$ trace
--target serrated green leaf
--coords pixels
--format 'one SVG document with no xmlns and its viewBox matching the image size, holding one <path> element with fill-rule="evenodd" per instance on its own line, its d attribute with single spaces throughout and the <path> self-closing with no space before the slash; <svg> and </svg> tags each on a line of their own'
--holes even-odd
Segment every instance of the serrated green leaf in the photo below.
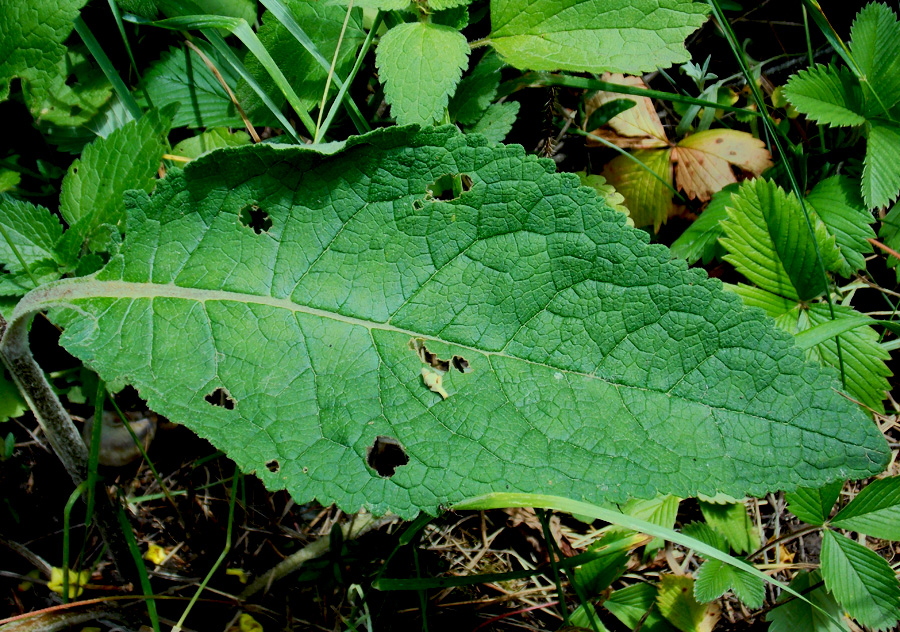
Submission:
<svg viewBox="0 0 900 632">
<path fill-rule="evenodd" d="M 874 537 L 896 541 L 900 540 L 900 477 L 895 476 L 876 480 L 867 485 L 852 501 L 837 514 L 831 522 L 832 526 L 865 534 Z"/>
<path fill-rule="evenodd" d="M 0 169 L 0 193 L 5 193 L 16 188 L 21 181 L 21 176 L 19 172 L 7 169 Z"/>
<path fill-rule="evenodd" d="M 748 515 L 746 506 L 742 503 L 731 503 L 719 504 L 700 501 L 700 507 L 704 517 L 708 524 L 724 536 L 732 549 L 738 553 L 748 553 L 758 548 L 760 543 L 758 531 Z"/>
<path fill-rule="evenodd" d="M 726 252 L 719 242 L 719 238 L 725 235 L 720 223 L 727 218 L 726 207 L 731 205 L 731 196 L 740 186 L 736 184 L 730 184 L 714 195 L 710 202 L 700 215 L 671 246 L 672 254 L 677 257 L 686 259 L 689 264 L 693 264 L 700 260 L 705 267 L 715 259 L 721 259 Z"/>
<path fill-rule="evenodd" d="M 624 155 L 618 156 L 604 166 L 602 174 L 624 198 L 626 206 L 629 210 L 635 227 L 653 225 L 656 231 L 667 219 L 672 206 L 672 190 L 664 183 L 673 184 L 673 167 L 670 159 L 671 149 L 663 150 L 639 150 L 632 152 L 631 156 L 645 164 L 658 178 L 649 173 L 643 167 Z"/>
<path fill-rule="evenodd" d="M 385 90 L 385 98 L 391 106 L 391 112 L 399 124 L 413 123 L 427 125 L 434 123 L 441 117 L 459 81 L 468 59 L 469 49 L 466 39 L 460 32 L 448 27 L 424 22 L 401 24 L 390 29 L 381 39 L 376 51 L 376 65 Z"/>
<path fill-rule="evenodd" d="M 900 204 L 895 204 L 883 219 L 879 228 L 878 235 L 886 246 L 895 251 L 900 251 Z M 900 260 L 893 256 L 886 256 L 887 267 L 894 268 L 897 276 L 898 282 L 900 282 Z"/>
<path fill-rule="evenodd" d="M 827 521 L 833 506 L 840 494 L 844 481 L 837 480 L 822 487 L 814 488 L 799 488 L 793 492 L 787 492 L 786 497 L 790 511 L 798 518 L 804 522 L 812 525 L 821 526 Z"/>
<path fill-rule="evenodd" d="M 836 392 L 834 377 L 803 361 L 789 339 L 698 270 L 690 270 L 609 208 L 574 176 L 554 174 L 552 164 L 527 155 L 520 146 L 489 146 L 450 127 L 425 129 L 388 128 L 348 140 L 340 154 L 323 155 L 302 147 L 257 145 L 204 156 L 162 180 L 153 196 L 132 192 L 124 252 L 96 276 L 46 286 L 19 304 L 19 316 L 44 307 L 63 329 L 62 344 L 115 388 L 132 383 L 155 411 L 198 431 L 273 489 L 287 488 L 299 502 L 311 499 L 409 516 L 503 487 L 512 491 L 541 491 L 611 503 L 663 493 L 744 495 L 877 473 L 890 455 L 885 440 L 864 413 Z M 456 201 L 429 197 L 427 187 L 447 174 L 467 174 L 473 185 Z M 374 469 L 384 453 L 396 455 L 395 472 Z M 230 409 L 204 399 L 213 392 L 231 399 Z M 431 368 L 459 357 L 443 376 Z"/>
<path fill-rule="evenodd" d="M 883 114 L 900 100 L 900 24 L 894 11 L 888 6 L 879 2 L 871 2 L 861 9 L 851 28 L 850 50 L 854 60 L 858 65 L 869 86 L 878 93 L 878 98 L 866 105 L 869 116 Z"/>
<path fill-rule="evenodd" d="M 628 224 L 633 227 L 634 223 L 630 218 L 630 212 L 624 205 L 624 197 L 617 191 L 613 185 L 609 184 L 603 176 L 595 174 L 588 174 L 582 171 L 577 173 L 582 184 L 593 188 L 610 207 L 622 213 L 628 217 Z"/>
<path fill-rule="evenodd" d="M 29 265 L 29 269 L 27 273 L 23 271 L 14 273 L 0 275 L 0 296 L 23 296 L 28 292 L 44 284 L 52 282 L 61 277 L 60 266 L 55 260 L 43 259 Z"/>
<path fill-rule="evenodd" d="M 862 624 L 875 630 L 891 629 L 900 617 L 900 586 L 894 572 L 886 561 L 868 548 L 830 530 L 824 530 L 821 557 L 821 570 L 826 586 L 840 604 L 851 616 Z"/>
<path fill-rule="evenodd" d="M 866 124 L 867 144 L 862 180 L 862 192 L 867 206 L 871 209 L 886 206 L 895 200 L 900 192 L 900 161 L 896 160 L 900 149 L 900 125 L 874 119 Z"/>
<path fill-rule="evenodd" d="M 125 220 L 124 192 L 133 189 L 152 190 L 156 183 L 155 177 L 165 150 L 164 140 L 171 123 L 171 109 L 164 113 L 153 109 L 137 121 L 130 122 L 104 139 L 98 139 L 86 148 L 81 157 L 73 162 L 63 180 L 60 197 L 60 214 L 71 225 L 57 246 L 63 256 L 71 263 L 75 262 L 84 241 L 95 228 L 103 224 L 117 224 Z"/>
<path fill-rule="evenodd" d="M 784 87 L 784 95 L 795 108 L 813 121 L 831 126 L 856 126 L 865 123 L 864 108 L 862 90 L 856 77 L 845 67 L 817 65 L 811 68 L 803 70 L 792 76 Z"/>
<path fill-rule="evenodd" d="M 691 57 L 684 47 L 684 40 L 706 20 L 707 6 L 687 0 L 633 0 L 625 5 L 615 0 L 541 0 L 530 2 L 519 0 L 491 0 L 492 31 L 489 37 L 492 46 L 512 65 L 520 69 L 585 71 L 597 73 L 607 71 L 634 75 L 688 61 Z"/>
<path fill-rule="evenodd" d="M 611 585 L 625 570 L 631 553 L 627 548 L 623 549 L 613 550 L 603 554 L 602 549 L 607 548 L 616 543 L 631 537 L 631 532 L 613 531 L 588 547 L 588 551 L 601 551 L 600 557 L 575 568 L 572 580 L 587 598 L 592 599 Z"/>
<path fill-rule="evenodd" d="M 712 630 L 718 617 L 718 613 L 707 606 L 697 602 L 694 596 L 694 580 L 687 576 L 661 575 L 657 600 L 657 606 L 660 612 L 670 623 L 683 632 L 707 632 Z"/>
<path fill-rule="evenodd" d="M 29 268 L 41 260 L 59 260 L 55 245 L 63 232 L 62 224 L 48 209 L 6 196 L 0 196 L 0 221 L 5 237 L 0 233 L 0 263 L 10 272 L 23 272 L 24 268 L 15 251 L 19 254 Z M 7 236 L 12 243 L 7 242 Z"/>
<path fill-rule="evenodd" d="M 820 221 L 814 223 L 815 239 L 811 235 L 799 202 L 793 194 L 789 194 L 772 182 L 762 179 L 743 182 L 737 193 L 732 196 L 731 205 L 727 211 L 728 218 L 721 224 L 726 236 L 719 241 L 729 253 L 722 258 L 734 265 L 739 272 L 762 288 L 790 299 L 807 301 L 821 295 L 826 289 L 826 282 L 816 254 L 816 240 L 827 268 L 831 268 L 837 261 L 837 252 L 834 246 L 834 238 L 827 235 L 824 224 Z"/>
<path fill-rule="evenodd" d="M 511 130 L 514 124 L 520 108 L 520 103 L 515 101 L 492 104 L 480 119 L 471 128 L 471 133 L 481 134 L 487 138 L 489 142 L 496 144 L 502 142 Z"/>
<path fill-rule="evenodd" d="M 707 523 L 695 521 L 684 526 L 682 530 L 683 534 L 696 539 L 725 553 L 730 550 L 724 535 L 719 532 Z"/>
<path fill-rule="evenodd" d="M 222 126 L 242 127 L 243 123 L 231 98 L 201 58 L 194 51 L 185 47 L 169 49 L 143 76 L 143 89 L 147 91 L 154 106 L 162 108 L 174 102 L 180 106 L 174 116 L 172 126 L 193 128 Z M 234 91 L 237 79 L 228 63 L 217 63 L 216 67 L 228 86 Z M 212 49 L 201 42 L 196 42 L 210 59 L 216 59 Z M 138 97 L 143 93 L 139 89 Z"/>
<path fill-rule="evenodd" d="M 834 235 L 843 260 L 838 271 L 843 277 L 848 278 L 855 272 L 865 268 L 865 260 L 864 255 L 872 252 L 873 248 L 868 239 L 876 236 L 871 226 L 874 221 L 872 214 L 867 210 L 859 192 L 860 186 L 859 182 L 845 176 L 839 175 L 820 181 L 806 197 L 807 204 L 813 208 L 830 233 Z"/>
<path fill-rule="evenodd" d="M 299 98 L 302 106 L 309 110 L 321 103 L 328 73 L 278 19 L 269 11 L 265 11 L 258 33 L 259 40 L 274 60 Z M 310 0 L 282 0 L 298 24 L 309 36 L 319 51 L 331 60 L 340 38 L 347 8 Z M 335 72 L 343 78 L 352 66 L 359 48 L 365 38 L 360 11 L 354 10 L 351 14 L 338 56 Z M 275 123 L 275 119 L 250 85 L 241 79 L 235 91 L 238 99 L 251 121 L 260 124 Z M 267 94 L 273 97 L 282 108 L 286 100 L 269 73 L 255 56 L 248 56 L 245 60 L 246 68 Z M 329 94 L 337 93 L 336 83 L 332 82 Z"/>
<path fill-rule="evenodd" d="M 629 629 L 634 629 L 643 621 L 641 629 L 647 632 L 671 632 L 675 630 L 661 615 L 656 605 L 657 588 L 651 584 L 639 583 L 614 591 L 602 605 Z"/>
<path fill-rule="evenodd" d="M 100 70 L 92 67 L 86 55 L 79 49 L 69 49 L 41 83 L 45 88 L 40 96 L 40 100 L 32 103 L 32 111 L 38 124 L 42 123 L 58 126 L 80 126 L 85 125 L 98 114 L 105 103 L 109 101 L 113 93 L 112 86 Z"/>
<path fill-rule="evenodd" d="M 214 128 L 195 136 L 187 138 L 173 147 L 172 154 L 193 159 L 220 148 L 241 146 L 250 144 L 251 140 L 248 133 L 243 131 L 230 132 L 227 128 Z"/>
<path fill-rule="evenodd" d="M 476 123 L 483 115 L 495 98 L 500 81 L 501 75 L 500 71 L 505 65 L 498 55 L 492 51 L 488 51 L 481 59 L 469 76 L 463 78 L 449 103 L 448 108 L 450 112 L 451 118 L 464 125 L 470 125 Z"/>
<path fill-rule="evenodd" d="M 34 115 L 38 106 L 49 93 L 50 80 L 56 73 L 57 66 L 67 53 L 63 42 L 72 31 L 74 20 L 87 0 L 49 0 L 37 2 L 33 0 L 4 0 L 0 7 L 0 102 L 8 99 L 11 79 L 20 78 L 26 103 Z"/>
<path fill-rule="evenodd" d="M 801 572 L 790 582 L 790 587 L 806 596 L 818 609 L 783 592 L 777 601 L 783 604 L 772 609 L 766 616 L 766 621 L 770 622 L 769 632 L 849 632 L 850 628 L 846 623 L 841 608 L 823 585 L 810 591 L 811 587 L 821 582 L 821 573 L 817 570 L 810 572 Z"/>
<path fill-rule="evenodd" d="M 707 603 L 719 598 L 728 590 L 732 590 L 737 598 L 750 609 L 760 608 L 763 604 L 765 596 L 765 586 L 762 580 L 743 571 L 726 564 L 719 560 L 711 559 L 705 561 L 698 570 L 695 578 L 694 595 L 697 600 L 702 603 Z"/>
</svg>

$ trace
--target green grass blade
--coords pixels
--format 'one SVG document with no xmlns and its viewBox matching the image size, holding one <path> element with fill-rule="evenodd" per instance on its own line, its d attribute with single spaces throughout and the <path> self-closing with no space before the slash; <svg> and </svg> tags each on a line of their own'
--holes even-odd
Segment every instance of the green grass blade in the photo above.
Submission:
<svg viewBox="0 0 900 632">
<path fill-rule="evenodd" d="M 79 15 L 74 22 L 74 28 L 105 75 L 130 114 L 136 119 L 141 119 L 142 112 L 136 101 L 87 25 Z"/>
<path fill-rule="evenodd" d="M 132 529 L 123 510 L 121 502 L 117 502 L 117 517 L 120 528 L 125 538 L 128 547 L 136 566 L 142 591 L 146 600 L 148 613 L 154 632 L 160 632 L 160 623 L 156 608 L 156 604 L 146 567 L 143 560 Z"/>
<path fill-rule="evenodd" d="M 147 102 L 149 109 L 154 107 L 152 100 L 141 80 L 141 76 L 131 48 L 129 40 L 125 31 L 121 13 L 117 4 L 117 0 L 108 0 L 109 5 L 128 56 L 133 70 L 138 81 L 137 82 Z"/>
<path fill-rule="evenodd" d="M 324 69 L 330 70 L 331 64 L 321 53 L 311 39 L 295 20 L 293 16 L 281 0 L 261 0 L 262 5 L 267 8 Z M 349 115 L 360 134 L 372 130 L 354 101 L 348 96 L 346 87 L 351 83 L 356 73 L 355 68 L 344 82 L 338 74 L 333 74 L 333 80 L 340 90 L 335 102 L 345 104 Z M 370 35 L 377 31 L 376 25 L 380 25 L 380 19 L 376 19 L 375 23 L 370 31 Z M 364 43 L 359 58 L 363 58 L 367 47 Z M 367 37 L 366 42 L 370 42 L 370 37 Z"/>
</svg>

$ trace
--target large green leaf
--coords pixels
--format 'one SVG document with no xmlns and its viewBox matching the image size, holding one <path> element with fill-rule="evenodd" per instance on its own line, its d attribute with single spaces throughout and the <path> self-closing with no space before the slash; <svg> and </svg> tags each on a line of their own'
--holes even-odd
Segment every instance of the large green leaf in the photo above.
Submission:
<svg viewBox="0 0 900 632">
<path fill-rule="evenodd" d="M 507 62 L 520 69 L 601 72 L 607 71 L 628 74 L 638 74 L 688 61 L 690 56 L 683 44 L 685 39 L 706 20 L 707 5 L 689 0 L 632 0 L 626 3 L 615 0 L 490 0 L 492 31 L 489 37 L 491 43 Z"/>
<path fill-rule="evenodd" d="M 196 52 L 185 47 L 169 49 L 143 76 L 143 86 L 155 107 L 162 107 L 175 102 L 180 106 L 173 119 L 172 127 L 205 127 L 226 126 L 243 127 L 243 123 L 234 104 L 223 86 Z M 238 80 L 228 63 L 219 63 L 215 66 L 228 86 L 234 89 Z M 199 43 L 209 59 L 217 59 L 210 47 Z"/>
<path fill-rule="evenodd" d="M 66 54 L 66 48 L 62 43 L 72 31 L 74 20 L 87 0 L 4 0 L 0 5 L 0 102 L 9 97 L 10 83 L 16 77 L 21 78 L 26 101 L 34 114 L 37 106 L 48 95 L 51 78 L 57 74 L 57 66 Z"/>
<path fill-rule="evenodd" d="M 821 583 L 821 576 L 818 570 L 809 573 L 801 571 L 790 583 L 791 588 L 807 596 L 810 603 L 794 598 L 786 592 L 782 593 L 778 600 L 782 605 L 775 607 L 765 617 L 771 624 L 768 632 L 849 632 L 850 628 L 845 622 L 842 610 L 833 597 Z M 821 584 L 816 589 L 808 590 L 817 584 Z"/>
<path fill-rule="evenodd" d="M 662 493 L 746 495 L 880 472 L 889 455 L 885 440 L 865 414 L 837 392 L 835 379 L 810 363 L 756 310 L 744 310 L 736 297 L 632 228 L 574 175 L 555 174 L 552 162 L 527 156 L 520 146 L 488 146 L 483 139 L 443 129 L 391 128 L 348 140 L 341 154 L 324 155 L 307 148 L 263 145 L 221 150 L 168 174 L 153 194 L 131 193 L 126 245 L 100 274 L 45 286 L 22 300 L 16 317 L 44 307 L 63 329 L 62 344 L 115 387 L 133 383 L 154 410 L 208 438 L 273 489 L 285 488 L 296 498 L 409 516 L 479 494 L 505 489 L 615 502 Z M 473 184 L 455 200 L 434 199 L 427 188 L 448 174 L 467 174 Z"/>
<path fill-rule="evenodd" d="M 848 126 L 861 125 L 865 122 L 862 92 L 858 81 L 849 70 L 843 67 L 817 65 L 811 68 L 803 70 L 792 76 L 785 86 L 784 92 L 786 97 L 796 109 L 814 121 L 832 126 Z"/>
<path fill-rule="evenodd" d="M 840 604 L 851 616 L 864 625 L 875 630 L 886 630 L 895 625 L 900 615 L 900 586 L 892 568 L 884 559 L 868 548 L 848 538 L 825 529 L 821 557 L 821 569 L 825 584 Z"/>
<path fill-rule="evenodd" d="M 854 59 L 870 87 L 878 93 L 878 98 L 867 104 L 868 114 L 882 114 L 900 100 L 900 24 L 894 11 L 887 5 L 877 2 L 871 2 L 861 9 L 852 26 L 850 49 Z"/>
<path fill-rule="evenodd" d="M 733 264 L 739 272 L 765 290 L 795 300 L 807 300 L 817 297 L 826 290 L 826 281 L 816 251 L 816 244 L 828 270 L 837 263 L 838 252 L 832 236 L 828 236 L 824 224 L 812 217 L 815 236 L 811 234 L 797 197 L 787 193 L 771 181 L 756 179 L 744 183 L 732 197 L 727 219 L 722 226 L 727 237 L 719 240 L 729 253 L 723 258 Z"/>
<path fill-rule="evenodd" d="M 381 39 L 376 52 L 376 64 L 385 89 L 385 98 L 391 106 L 391 112 L 399 124 L 415 123 L 428 125 L 442 117 L 468 59 L 469 49 L 465 38 L 459 31 L 446 26 L 423 22 L 401 24 L 389 30 Z"/>
</svg>

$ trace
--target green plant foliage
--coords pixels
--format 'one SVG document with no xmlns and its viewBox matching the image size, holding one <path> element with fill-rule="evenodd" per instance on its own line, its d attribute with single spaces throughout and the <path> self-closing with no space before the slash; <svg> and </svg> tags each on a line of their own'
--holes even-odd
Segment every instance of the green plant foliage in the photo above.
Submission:
<svg viewBox="0 0 900 632">
<path fill-rule="evenodd" d="M 479 120 L 470 128 L 469 132 L 483 135 L 492 143 L 501 143 L 511 130 L 519 111 L 521 105 L 517 102 L 511 102 L 497 103 L 490 106 Z"/>
<path fill-rule="evenodd" d="M 403 23 L 389 30 L 381 39 L 376 52 L 376 64 L 385 89 L 385 97 L 398 124 L 416 123 L 426 125 L 431 124 L 441 118 L 459 81 L 468 59 L 469 47 L 464 36 L 458 31 L 449 27 L 425 22 Z"/>
<path fill-rule="evenodd" d="M 820 296 L 826 289 L 826 281 L 816 253 L 817 242 L 826 267 L 830 269 L 837 264 L 838 253 L 833 236 L 828 236 L 824 222 L 814 222 L 815 242 L 809 236 L 809 228 L 798 200 L 793 194 L 789 194 L 772 182 L 762 179 L 743 182 L 737 193 L 732 196 L 731 207 L 727 210 L 728 219 L 721 224 L 726 237 L 720 241 L 728 252 L 723 258 L 734 265 L 739 272 L 763 289 L 796 301 L 806 301 Z"/>
<path fill-rule="evenodd" d="M 569 497 L 618 502 L 630 496 L 758 493 L 879 472 L 888 455 L 885 440 L 857 406 L 838 394 L 833 377 L 803 360 L 788 338 L 711 281 L 632 229 L 573 175 L 556 175 L 551 162 L 525 156 L 522 147 L 491 146 L 446 126 L 435 130 L 391 128 L 348 140 L 340 155 L 323 155 L 301 147 L 256 146 L 223 150 L 189 163 L 184 172 L 170 171 L 152 197 L 132 193 L 126 244 L 100 275 L 44 287 L 20 303 L 19 314 L 54 306 L 50 318 L 65 328 L 61 343 L 115 388 L 131 382 L 155 410 L 208 438 L 273 489 L 287 488 L 299 502 L 311 499 L 407 516 L 502 487 L 526 492 L 549 489 Z M 447 174 L 467 174 L 473 186 L 456 201 L 433 199 L 426 188 Z M 226 392 L 230 407 L 215 406 L 203 398 Z M 375 469 L 383 452 L 394 455 L 396 467 Z"/>
<path fill-rule="evenodd" d="M 49 89 L 53 77 L 58 74 L 58 65 L 66 54 L 66 48 L 62 43 L 73 29 L 73 21 L 87 0 L 49 0 L 37 2 L 30 0 L 5 0 L 0 6 L 0 101 L 6 100 L 9 95 L 11 81 L 17 77 L 21 79 L 26 103 L 33 114 L 37 113 L 38 106 L 49 96 Z"/>
<path fill-rule="evenodd" d="M 265 11 L 258 33 L 259 39 L 298 96 L 302 106 L 308 110 L 321 104 L 328 73 L 270 11 Z M 331 61 L 339 40 L 347 9 L 324 2 L 305 0 L 282 0 L 299 26 L 307 33 L 317 49 Z M 345 77 L 355 59 L 356 53 L 365 37 L 361 22 L 361 12 L 353 10 L 338 55 L 335 73 Z M 249 84 L 241 79 L 235 91 L 238 99 L 253 124 L 277 124 L 269 110 Z M 276 100 L 276 104 L 283 108 L 286 101 L 275 81 L 255 56 L 247 56 L 244 61 L 247 69 L 267 94 Z M 331 94 L 337 91 L 336 83 L 331 82 Z"/>
<path fill-rule="evenodd" d="M 176 145 L 172 150 L 172 154 L 192 159 L 195 159 L 216 149 L 247 145 L 251 143 L 249 134 L 243 131 L 231 132 L 226 128 L 213 128 L 195 136 L 187 138 Z"/>
<path fill-rule="evenodd" d="M 763 604 L 765 596 L 765 588 L 763 580 L 751 575 L 740 569 L 735 568 L 719 560 L 711 559 L 705 561 L 698 570 L 695 577 L 694 596 L 699 602 L 704 603 L 710 602 L 724 595 L 727 591 L 732 590 L 737 598 L 750 609 L 760 608 Z"/>
<path fill-rule="evenodd" d="M 55 247 L 64 230 L 58 218 L 47 209 L 41 206 L 36 206 L 28 202 L 16 200 L 7 196 L 0 196 L 0 225 L 4 233 L 0 237 L 0 263 L 9 273 L 25 273 L 23 263 L 30 269 L 48 260 L 60 263 Z"/>
<path fill-rule="evenodd" d="M 863 198 L 869 208 L 879 208 L 891 203 L 900 191 L 900 163 L 895 159 L 900 143 L 900 108 L 895 107 L 900 100 L 900 24 L 895 13 L 887 6 L 880 3 L 870 3 L 861 10 L 853 25 L 850 46 L 856 66 L 848 70 L 829 65 L 802 71 L 793 76 L 785 86 L 785 95 L 795 108 L 812 120 L 834 126 L 863 126 L 868 139 L 861 188 Z"/>
<path fill-rule="evenodd" d="M 86 55 L 79 50 L 74 50 L 70 48 L 54 67 L 54 72 L 47 75 L 44 82 L 46 90 L 42 95 L 42 100 L 33 104 L 36 122 L 58 126 L 66 126 L 73 127 L 85 125 L 95 117 L 112 95 L 112 87 L 102 72 L 91 66 Z"/>
<path fill-rule="evenodd" d="M 171 124 L 172 107 L 163 112 L 156 110 L 150 111 L 137 121 L 130 122 L 104 139 L 95 140 L 70 167 L 63 181 L 60 196 L 60 214 L 70 224 L 58 247 L 67 263 L 76 263 L 84 242 L 96 228 L 104 224 L 117 225 L 125 220 L 124 194 L 126 190 L 137 189 L 152 191 L 157 182 L 155 177 L 165 150 L 164 140 Z"/>
<path fill-rule="evenodd" d="M 615 591 L 603 602 L 603 606 L 629 629 L 636 629 L 638 625 L 642 625 L 640 629 L 649 632 L 674 632 L 675 628 L 664 619 L 656 606 L 657 588 L 651 584 L 639 583 Z"/>
<path fill-rule="evenodd" d="M 187 127 L 244 126 L 234 104 L 222 85 L 196 52 L 185 47 L 171 49 L 152 65 L 143 77 L 143 86 L 155 107 L 161 108 L 173 103 L 180 104 L 172 122 L 173 127 Z M 217 63 L 216 67 L 228 86 L 234 91 L 237 82 L 237 77 L 228 63 Z M 217 59 L 210 47 L 197 44 L 211 60 Z M 138 91 L 139 97 L 143 91 Z"/>
<path fill-rule="evenodd" d="M 831 510 L 839 496 L 844 483 L 839 480 L 819 488 L 799 488 L 793 492 L 786 493 L 786 498 L 790 511 L 802 521 L 812 525 L 821 526 L 828 520 Z"/>
<path fill-rule="evenodd" d="M 671 246 L 671 250 L 676 257 L 686 259 L 689 264 L 693 264 L 701 259 L 704 266 L 717 259 L 721 259 L 726 252 L 723 246 L 719 243 L 719 239 L 724 234 L 721 224 L 727 217 L 726 208 L 731 205 L 732 194 L 739 189 L 739 184 L 729 184 L 713 196 L 710 202 L 700 215 L 682 234 Z"/>
<path fill-rule="evenodd" d="M 749 553 L 758 548 L 760 544 L 758 531 L 748 515 L 746 506 L 742 503 L 716 503 L 700 501 L 700 506 L 702 514 L 709 525 L 724 536 L 729 546 L 738 553 Z"/>
<path fill-rule="evenodd" d="M 17 387 L 14 383 L 6 378 L 2 369 L 0 369 L 0 423 L 20 416 L 28 411 L 28 406 L 22 398 Z"/>
<path fill-rule="evenodd" d="M 831 525 L 837 528 L 853 531 L 879 538 L 900 541 L 900 477 L 891 477 L 876 480 L 868 485 L 845 507 L 831 520 Z"/>
<path fill-rule="evenodd" d="M 875 221 L 873 215 L 867 210 L 859 192 L 860 188 L 858 181 L 841 175 L 837 175 L 819 182 L 807 196 L 806 201 L 824 223 L 830 234 L 834 235 L 842 260 L 837 271 L 841 276 L 848 278 L 855 272 L 866 268 L 864 255 L 873 252 L 872 244 L 867 240 L 876 236 L 870 225 Z"/>
<path fill-rule="evenodd" d="M 846 623 L 841 608 L 823 585 L 813 588 L 822 581 L 820 572 L 816 570 L 811 572 L 800 572 L 790 583 L 791 588 L 805 595 L 811 604 L 797 599 L 787 593 L 782 593 L 777 602 L 784 604 L 771 610 L 766 616 L 766 621 L 770 622 L 769 632 L 849 632 L 850 628 Z"/>
<path fill-rule="evenodd" d="M 900 252 L 900 204 L 895 204 L 882 220 L 878 235 L 884 244 L 896 252 Z M 887 258 L 887 262 L 888 267 L 894 268 L 897 276 L 898 282 L 900 282 L 900 261 L 892 255 Z"/>
<path fill-rule="evenodd" d="M 821 570 L 826 586 L 845 610 L 860 623 L 874 630 L 886 630 L 892 628 L 900 618 L 900 585 L 890 565 L 882 558 L 866 547 L 829 530 L 824 530 L 821 557 Z"/>
<path fill-rule="evenodd" d="M 500 71 L 505 65 L 498 55 L 492 51 L 488 51 L 481 59 L 469 75 L 462 79 L 449 103 L 448 109 L 452 118 L 461 124 L 468 125 L 475 124 L 480 119 L 496 97 L 501 77 Z"/>
<path fill-rule="evenodd" d="M 661 614 L 675 627 L 683 632 L 701 632 L 703 623 L 707 615 L 707 607 L 696 600 L 694 596 L 694 580 L 689 576 L 662 575 L 660 579 L 659 590 L 657 597 L 657 605 Z M 704 628 L 711 629 L 711 625 Z"/>
<path fill-rule="evenodd" d="M 890 388 L 887 378 L 892 373 L 885 363 L 890 354 L 880 346 L 878 333 L 871 327 L 862 326 L 851 329 L 840 336 L 845 378 L 848 392 L 867 406 L 879 412 L 884 410 L 882 402 L 885 391 Z M 747 304 L 763 308 L 774 319 L 779 327 L 795 335 L 832 320 L 831 312 L 826 303 L 813 303 L 806 306 L 791 300 L 787 300 L 762 290 L 741 284 L 733 289 Z M 836 341 L 832 338 L 805 351 L 807 358 L 839 369 L 839 364 Z M 861 314 L 848 306 L 834 305 L 834 318 L 839 320 L 860 318 Z"/>
<path fill-rule="evenodd" d="M 671 149 L 659 150 L 635 150 L 631 155 L 636 161 L 625 155 L 617 156 L 604 167 L 603 176 L 607 181 L 612 180 L 617 181 L 616 189 L 629 203 L 630 217 L 637 226 L 653 225 L 656 231 L 668 218 L 673 192 L 666 184 L 673 181 L 673 168 L 671 160 Z M 659 177 L 648 176 L 645 167 Z"/>
<path fill-rule="evenodd" d="M 583 565 L 576 567 L 573 577 L 573 581 L 585 595 L 598 595 L 607 588 L 625 571 L 630 555 L 628 548 L 620 548 L 615 545 L 631 538 L 631 532 L 617 531 L 612 531 L 589 547 L 588 551 L 600 551 L 599 557 Z M 603 549 L 613 548 L 604 554 Z"/>
<path fill-rule="evenodd" d="M 705 21 L 708 7 L 690 0 L 634 0 L 624 5 L 616 0 L 542 0 L 527 2 L 520 0 L 491 0 L 492 29 L 489 39 L 491 44 L 509 64 L 521 69 L 599 72 L 607 71 L 628 74 L 637 74 L 688 61 L 690 57 L 683 44 L 685 38 Z"/>
<path fill-rule="evenodd" d="M 631 212 L 624 206 L 624 197 L 610 184 L 606 180 L 603 176 L 595 174 L 588 174 L 584 172 L 577 173 L 582 184 L 592 188 L 603 198 L 607 205 L 629 217 Z M 629 225 L 633 226 L 633 222 L 629 220 Z"/>
</svg>

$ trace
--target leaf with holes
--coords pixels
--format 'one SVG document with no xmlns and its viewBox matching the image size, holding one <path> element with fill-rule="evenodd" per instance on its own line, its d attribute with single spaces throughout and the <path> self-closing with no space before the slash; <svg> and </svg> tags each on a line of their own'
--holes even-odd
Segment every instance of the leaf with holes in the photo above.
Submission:
<svg viewBox="0 0 900 632">
<path fill-rule="evenodd" d="M 738 298 L 657 246 L 570 174 L 555 174 L 552 161 L 527 156 L 521 146 L 494 146 L 449 127 L 426 129 L 387 128 L 348 140 L 339 153 L 324 155 L 309 147 L 260 145 L 219 150 L 166 175 L 153 194 L 130 193 L 126 244 L 101 273 L 44 286 L 22 299 L 15 319 L 45 308 L 63 329 L 62 344 L 114 387 L 133 384 L 154 410 L 197 431 L 274 489 L 285 488 L 300 502 L 315 498 L 351 511 L 361 507 L 408 516 L 490 491 L 544 492 L 611 503 L 668 492 L 684 497 L 720 491 L 739 496 L 877 473 L 890 455 L 885 440 L 864 413 L 837 392 L 834 377 L 811 363 L 757 310 L 744 310 Z M 446 175 L 455 185 L 439 193 Z"/>
</svg>

